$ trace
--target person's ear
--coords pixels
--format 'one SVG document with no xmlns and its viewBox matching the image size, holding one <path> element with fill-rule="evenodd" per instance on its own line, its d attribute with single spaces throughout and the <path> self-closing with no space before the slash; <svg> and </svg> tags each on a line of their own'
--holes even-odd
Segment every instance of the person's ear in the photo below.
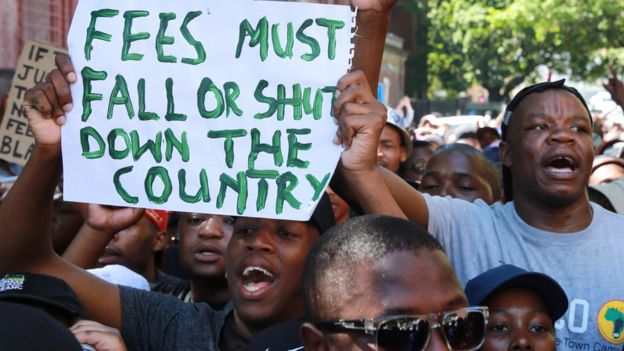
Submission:
<svg viewBox="0 0 624 351">
<path fill-rule="evenodd" d="M 300 337 L 303 343 L 305 350 L 324 351 L 329 351 L 329 346 L 327 340 L 322 332 L 317 327 L 310 323 L 304 323 L 300 329 Z"/>
<path fill-rule="evenodd" d="M 499 158 L 500 158 L 503 165 L 507 167 L 511 167 L 512 162 L 511 159 L 511 153 L 509 145 L 510 144 L 506 141 L 501 141 L 498 152 L 499 152 Z"/>
<path fill-rule="evenodd" d="M 400 156 L 400 162 L 402 163 L 406 161 L 407 157 L 407 152 L 405 148 L 403 147 L 401 147 Z"/>
<path fill-rule="evenodd" d="M 152 251 L 156 252 L 164 250 L 167 246 L 168 242 L 167 237 L 168 237 L 167 233 L 163 231 L 159 231 L 156 235 L 155 239 L 153 243 Z"/>
</svg>

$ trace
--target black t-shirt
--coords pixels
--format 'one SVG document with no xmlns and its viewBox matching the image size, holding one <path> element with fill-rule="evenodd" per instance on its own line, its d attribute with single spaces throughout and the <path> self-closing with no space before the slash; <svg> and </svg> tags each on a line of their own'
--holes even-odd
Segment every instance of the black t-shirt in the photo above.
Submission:
<svg viewBox="0 0 624 351">
<path fill-rule="evenodd" d="M 154 282 L 150 282 L 150 290 L 167 294 L 175 296 L 181 299 L 190 291 L 190 284 L 186 281 L 176 277 L 168 275 L 158 269 L 156 272 L 156 279 Z"/>
<path fill-rule="evenodd" d="M 299 329 L 304 323 L 304 319 L 298 319 L 293 321 L 280 324 L 274 326 L 266 329 L 254 336 L 246 349 L 248 351 L 294 351 L 303 350 L 303 344 L 300 338 Z"/>
<path fill-rule="evenodd" d="M 219 344 L 220 350 L 225 351 L 239 351 L 244 350 L 251 340 L 243 335 L 242 335 L 236 327 L 234 315 L 232 312 L 226 318 L 221 334 L 221 338 Z"/>
</svg>

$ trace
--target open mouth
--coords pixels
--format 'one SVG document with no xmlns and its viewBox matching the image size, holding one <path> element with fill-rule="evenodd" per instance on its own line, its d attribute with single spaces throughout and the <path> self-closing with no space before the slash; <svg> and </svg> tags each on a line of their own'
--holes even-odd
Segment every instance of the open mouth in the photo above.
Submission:
<svg viewBox="0 0 624 351">
<path fill-rule="evenodd" d="M 250 266 L 245 268 L 242 274 L 241 279 L 242 290 L 243 294 L 249 297 L 256 297 L 266 292 L 275 281 L 275 277 L 273 273 L 264 268 L 255 266 Z"/>
<path fill-rule="evenodd" d="M 572 173 L 578 169 L 578 163 L 572 158 L 568 156 L 555 156 L 547 161 L 545 165 L 548 171 L 554 174 L 564 175 Z"/>
</svg>

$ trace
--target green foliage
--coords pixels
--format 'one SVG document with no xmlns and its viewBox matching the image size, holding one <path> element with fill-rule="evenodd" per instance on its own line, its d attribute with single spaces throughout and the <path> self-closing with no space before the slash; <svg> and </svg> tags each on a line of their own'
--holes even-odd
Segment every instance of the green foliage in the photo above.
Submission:
<svg viewBox="0 0 624 351">
<path fill-rule="evenodd" d="M 428 0 L 428 41 L 430 51 L 427 58 L 430 87 L 445 89 L 450 96 L 467 89 L 472 84 L 480 84 L 489 90 L 491 100 L 507 99 L 512 89 L 524 82 L 538 79 L 536 68 L 541 65 L 571 75 L 576 79 L 589 80 L 607 75 L 606 63 L 612 61 L 624 65 L 624 35 L 624 2 L 608 0 L 445 0 Z"/>
</svg>

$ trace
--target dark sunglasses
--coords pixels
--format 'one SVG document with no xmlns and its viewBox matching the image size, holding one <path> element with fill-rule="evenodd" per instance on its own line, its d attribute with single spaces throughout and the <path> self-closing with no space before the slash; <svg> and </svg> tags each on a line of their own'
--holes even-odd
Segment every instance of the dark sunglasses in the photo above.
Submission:
<svg viewBox="0 0 624 351">
<path fill-rule="evenodd" d="M 449 349 L 456 351 L 468 351 L 475 350 L 481 347 L 485 338 L 488 315 L 488 307 L 469 307 L 447 312 L 418 315 L 409 315 L 387 316 L 371 319 L 349 320 L 325 320 L 312 323 L 325 332 L 330 333 L 352 332 L 356 331 L 375 336 L 378 351 L 420 351 L 425 350 L 431 337 L 431 329 L 440 328 Z"/>
</svg>

